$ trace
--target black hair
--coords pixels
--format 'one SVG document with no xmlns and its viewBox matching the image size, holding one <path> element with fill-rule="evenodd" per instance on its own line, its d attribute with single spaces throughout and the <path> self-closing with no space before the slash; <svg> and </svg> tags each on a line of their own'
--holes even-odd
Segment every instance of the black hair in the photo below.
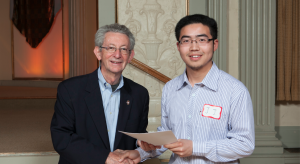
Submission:
<svg viewBox="0 0 300 164">
<path fill-rule="evenodd" d="M 209 17 L 205 15 L 199 14 L 193 14 L 195 15 L 190 15 L 186 16 L 181 19 L 180 20 L 177 24 L 175 28 L 175 35 L 178 42 L 179 40 L 181 29 L 187 25 L 198 23 L 200 23 L 209 27 L 210 31 L 210 35 L 211 34 L 213 38 L 211 39 L 217 39 L 218 33 L 218 29 L 216 21 L 212 18 Z"/>
</svg>

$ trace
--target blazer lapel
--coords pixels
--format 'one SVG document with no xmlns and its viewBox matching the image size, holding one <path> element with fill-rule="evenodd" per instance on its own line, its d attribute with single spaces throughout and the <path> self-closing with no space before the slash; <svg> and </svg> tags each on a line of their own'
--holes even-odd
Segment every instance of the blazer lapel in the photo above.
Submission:
<svg viewBox="0 0 300 164">
<path fill-rule="evenodd" d="M 97 70 L 90 74 L 88 83 L 87 84 L 86 91 L 90 93 L 85 97 L 86 104 L 88 108 L 92 118 L 95 124 L 99 134 L 103 142 L 108 150 L 110 150 L 109 140 L 108 135 L 106 122 L 103 105 L 102 98 L 98 81 L 98 74 Z"/>
<path fill-rule="evenodd" d="M 130 94 L 131 90 L 129 86 L 126 82 L 126 80 L 123 76 L 124 82 L 124 86 L 121 88 L 120 93 L 121 93 L 120 100 L 120 106 L 119 110 L 118 119 L 117 125 L 115 138 L 114 149 L 115 150 L 120 142 L 121 139 L 123 134 L 118 131 L 124 131 L 126 125 L 130 112 L 130 111 L 132 104 L 133 99 L 132 98 Z"/>
</svg>

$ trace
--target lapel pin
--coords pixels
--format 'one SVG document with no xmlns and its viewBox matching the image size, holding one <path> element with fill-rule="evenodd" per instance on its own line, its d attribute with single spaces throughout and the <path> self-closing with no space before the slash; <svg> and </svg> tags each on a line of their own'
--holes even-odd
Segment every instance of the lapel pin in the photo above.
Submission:
<svg viewBox="0 0 300 164">
<path fill-rule="evenodd" d="M 126 103 L 128 106 L 130 103 L 130 101 L 128 99 Z"/>
</svg>

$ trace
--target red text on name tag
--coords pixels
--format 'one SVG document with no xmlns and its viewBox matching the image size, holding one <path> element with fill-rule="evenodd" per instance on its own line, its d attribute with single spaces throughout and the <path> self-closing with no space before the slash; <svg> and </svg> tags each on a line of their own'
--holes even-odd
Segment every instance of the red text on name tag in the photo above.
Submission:
<svg viewBox="0 0 300 164">
<path fill-rule="evenodd" d="M 202 111 L 202 116 L 205 117 L 211 118 L 219 120 L 221 118 L 222 108 L 223 107 L 207 104 L 205 104 Z"/>
</svg>

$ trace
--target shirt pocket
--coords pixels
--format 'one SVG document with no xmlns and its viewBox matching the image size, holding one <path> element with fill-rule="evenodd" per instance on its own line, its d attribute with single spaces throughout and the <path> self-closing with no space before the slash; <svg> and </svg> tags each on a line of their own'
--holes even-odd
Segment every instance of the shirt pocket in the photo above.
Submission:
<svg viewBox="0 0 300 164">
<path fill-rule="evenodd" d="M 224 112 L 219 120 L 215 119 L 211 119 L 210 128 L 211 129 L 209 133 L 210 139 L 210 140 L 214 140 L 225 139 L 228 131 L 228 118 L 227 118 L 225 113 Z"/>
</svg>

